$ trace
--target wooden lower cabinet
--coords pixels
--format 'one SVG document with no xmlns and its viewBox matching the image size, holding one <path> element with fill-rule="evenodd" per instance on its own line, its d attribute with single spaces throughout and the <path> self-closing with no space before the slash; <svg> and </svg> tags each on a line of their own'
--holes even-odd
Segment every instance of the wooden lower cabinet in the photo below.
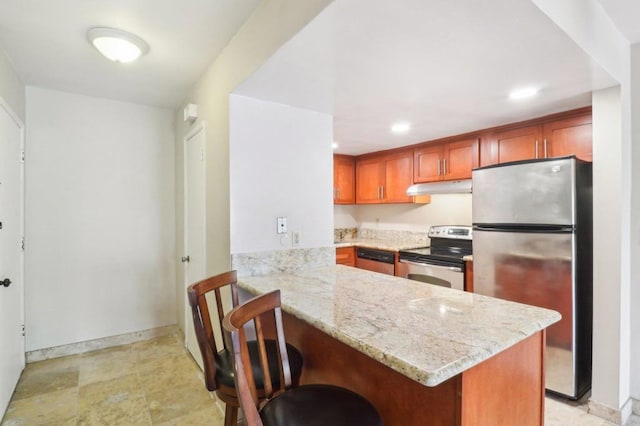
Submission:
<svg viewBox="0 0 640 426">
<path fill-rule="evenodd" d="M 340 247 L 336 248 L 336 264 L 341 264 L 343 265 L 355 267 L 355 247 Z"/>
<path fill-rule="evenodd" d="M 539 332 L 462 373 L 434 387 L 427 387 L 401 374 L 288 313 L 283 313 L 284 327 L 287 341 L 299 349 L 303 355 L 305 364 L 300 384 L 325 383 L 346 387 L 364 396 L 376 407 L 385 426 L 430 425 L 472 426 L 505 425 L 541 426 L 544 419 L 544 331 Z"/>
<path fill-rule="evenodd" d="M 469 292 L 473 292 L 473 262 L 471 261 L 465 261 L 465 269 L 464 274 L 465 272 L 464 281 L 464 290 Z"/>
</svg>

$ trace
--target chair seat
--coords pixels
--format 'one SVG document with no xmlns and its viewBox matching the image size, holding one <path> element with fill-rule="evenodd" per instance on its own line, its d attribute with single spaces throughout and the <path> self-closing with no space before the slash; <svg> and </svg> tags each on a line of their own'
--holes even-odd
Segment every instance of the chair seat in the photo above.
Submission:
<svg viewBox="0 0 640 426">
<path fill-rule="evenodd" d="M 233 373 L 234 369 L 232 364 L 233 354 L 225 349 L 219 353 L 219 357 L 216 361 L 216 379 L 219 383 L 231 388 L 235 388 L 235 385 Z M 265 340 L 265 346 L 269 363 L 269 370 L 274 388 L 280 387 L 279 359 L 277 355 L 277 346 L 275 340 Z M 254 379 L 256 383 L 256 387 L 260 389 L 264 387 L 264 379 L 262 371 L 259 365 L 259 355 L 257 341 L 248 341 L 247 345 L 252 362 Z M 292 378 L 295 384 L 302 373 L 303 358 L 301 354 L 294 346 L 286 344 L 290 365 Z"/>
<path fill-rule="evenodd" d="M 382 424 L 379 416 L 373 405 L 363 397 L 353 392 L 343 388 L 329 385 L 304 385 L 289 390 L 271 399 L 260 411 L 260 416 L 265 426 L 378 426 Z"/>
</svg>

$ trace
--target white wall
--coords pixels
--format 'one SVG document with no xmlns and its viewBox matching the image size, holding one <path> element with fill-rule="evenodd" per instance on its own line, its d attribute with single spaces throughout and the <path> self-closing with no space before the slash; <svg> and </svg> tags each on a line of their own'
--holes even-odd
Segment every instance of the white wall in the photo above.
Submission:
<svg viewBox="0 0 640 426">
<path fill-rule="evenodd" d="M 315 112 L 241 96 L 232 95 L 230 99 L 230 169 L 231 253 L 245 253 L 292 248 L 291 233 L 300 232 L 299 248 L 330 246 L 333 242 L 332 159 L 333 124 L 331 116 Z M 289 231 L 285 236 L 276 233 L 276 217 L 287 217 Z"/>
<path fill-rule="evenodd" d="M 361 227 L 422 232 L 427 232 L 430 225 L 471 225 L 472 220 L 471 199 L 471 194 L 439 194 L 431 196 L 431 203 L 423 205 L 419 204 L 395 204 L 359 205 L 352 207 L 353 218 Z M 349 223 L 348 216 L 349 211 L 336 206 L 335 211 L 341 214 L 336 216 L 336 223 Z M 339 228 L 348 226 L 335 226 Z"/>
<path fill-rule="evenodd" d="M 199 120 L 207 122 L 206 159 L 207 189 L 206 198 L 207 274 L 211 275 L 228 270 L 231 266 L 230 243 L 229 158 L 229 96 L 235 88 L 254 72 L 281 46 L 319 13 L 331 0 L 263 0 L 254 12 L 197 83 L 184 102 L 198 104 Z M 193 126 L 182 121 L 182 107 L 175 111 L 175 129 L 176 133 L 175 154 L 176 176 L 176 241 L 178 252 L 182 254 L 184 237 L 183 222 L 183 138 Z M 186 295 L 181 267 L 177 271 L 175 292 L 181 303 L 177 303 L 178 324 L 184 331 L 184 300 Z"/>
<path fill-rule="evenodd" d="M 619 141 L 621 132 L 620 95 L 620 87 L 593 92 L 593 179 L 594 237 L 593 280 L 594 284 L 593 351 L 593 382 L 592 399 L 618 409 L 624 401 L 618 399 L 625 394 L 617 380 L 611 380 L 621 376 L 624 366 L 621 359 L 622 330 L 625 326 L 620 316 L 622 271 L 619 265 L 624 248 L 620 241 L 622 201 L 622 175 L 619 170 L 622 157 L 622 148 L 620 143 L 609 143 L 609 141 Z"/>
<path fill-rule="evenodd" d="M 25 122 L 25 86 L 13 69 L 7 58 L 1 50 L 0 53 L 0 96 L 12 110 L 12 112 L 18 116 L 23 123 Z"/>
<path fill-rule="evenodd" d="M 26 343 L 28 351 L 147 329 L 175 323 L 175 289 L 173 111 L 29 87 L 27 93 L 26 198 L 26 251 L 25 255 Z"/>
</svg>

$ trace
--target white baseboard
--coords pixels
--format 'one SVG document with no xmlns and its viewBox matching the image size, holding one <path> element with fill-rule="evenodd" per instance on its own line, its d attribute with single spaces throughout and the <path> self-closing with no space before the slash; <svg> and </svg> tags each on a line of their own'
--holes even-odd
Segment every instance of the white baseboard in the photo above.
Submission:
<svg viewBox="0 0 640 426">
<path fill-rule="evenodd" d="M 594 401 L 590 400 L 588 404 L 588 412 L 591 414 L 604 419 L 617 425 L 623 425 L 628 420 L 632 413 L 633 399 L 629 398 L 621 409 L 616 409 Z"/>
<path fill-rule="evenodd" d="M 116 346 L 133 343 L 165 335 L 178 334 L 180 329 L 175 325 L 161 327 L 129 333 L 97 339 L 31 351 L 26 353 L 26 362 L 30 363 L 69 355 L 73 355 L 106 348 Z"/>
<path fill-rule="evenodd" d="M 640 416 L 640 400 L 632 398 L 632 413 L 636 415 Z"/>
</svg>

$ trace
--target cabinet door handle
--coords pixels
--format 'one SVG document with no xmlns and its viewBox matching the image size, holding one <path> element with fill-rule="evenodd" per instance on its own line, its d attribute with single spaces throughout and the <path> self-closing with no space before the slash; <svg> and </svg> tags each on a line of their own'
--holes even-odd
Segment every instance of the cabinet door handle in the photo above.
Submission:
<svg viewBox="0 0 640 426">
<path fill-rule="evenodd" d="M 445 159 L 441 160 L 443 161 L 443 175 L 446 175 L 447 173 L 447 160 Z"/>
<path fill-rule="evenodd" d="M 440 176 L 441 174 L 441 161 L 439 158 L 437 166 L 437 176 Z"/>
<path fill-rule="evenodd" d="M 340 198 L 340 188 L 337 188 L 336 191 L 336 197 L 335 197 L 338 201 Z"/>
<path fill-rule="evenodd" d="M 380 186 L 380 195 L 381 193 L 380 199 L 384 199 L 384 186 Z"/>
<path fill-rule="evenodd" d="M 543 141 L 544 158 L 548 158 L 547 151 L 547 142 L 546 137 Z"/>
<path fill-rule="evenodd" d="M 535 158 L 537 159 L 539 158 L 538 149 L 539 143 L 537 139 L 535 142 Z"/>
</svg>

